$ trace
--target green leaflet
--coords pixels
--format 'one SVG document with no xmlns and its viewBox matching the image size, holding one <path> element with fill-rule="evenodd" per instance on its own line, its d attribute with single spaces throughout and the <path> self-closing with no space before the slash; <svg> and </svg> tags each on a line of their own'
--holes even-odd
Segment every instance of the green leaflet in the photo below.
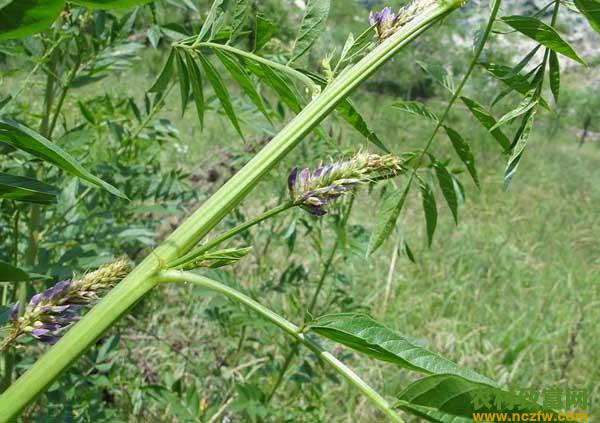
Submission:
<svg viewBox="0 0 600 423">
<path fill-rule="evenodd" d="M 484 107 L 484 106 L 469 98 L 461 96 L 461 99 L 478 121 L 488 130 L 505 152 L 510 151 L 511 143 L 507 136 L 503 133 L 501 129 L 497 128 L 491 131 L 489 130 L 496 126 L 497 121 Z"/>
<path fill-rule="evenodd" d="M 322 316 L 312 321 L 308 326 L 311 331 L 356 350 L 376 359 L 392 363 L 407 369 L 429 374 L 451 374 L 460 376 L 471 381 L 493 384 L 491 380 L 470 370 L 462 368 L 456 364 L 425 348 L 416 344 L 414 340 L 408 338 L 389 329 L 365 315 L 349 313 L 342 313 Z"/>
<path fill-rule="evenodd" d="M 448 73 L 446 69 L 442 66 L 435 64 L 428 64 L 421 61 L 417 61 L 417 64 L 430 76 L 443 87 L 447 89 L 450 93 L 454 94 L 455 90 L 455 84 L 451 74 Z"/>
<path fill-rule="evenodd" d="M 115 9 L 126 8 L 148 3 L 155 0 L 71 0 L 75 3 L 86 7 L 90 9 Z"/>
<path fill-rule="evenodd" d="M 536 90 L 532 90 L 526 95 L 518 106 L 514 109 L 508 112 L 500 118 L 496 124 L 489 130 L 492 131 L 522 115 L 526 113 L 532 109 L 538 104 L 539 100 Z"/>
<path fill-rule="evenodd" d="M 552 50 L 550 50 L 549 55 L 549 78 L 551 90 L 556 103 L 558 101 L 560 89 L 560 66 L 557 54 Z"/>
<path fill-rule="evenodd" d="M 299 97 L 295 91 L 294 85 L 286 81 L 282 73 L 274 69 L 259 63 L 254 62 L 244 57 L 243 62 L 250 71 L 276 92 L 281 99 L 281 101 L 295 113 L 298 113 L 303 108 Z"/>
<path fill-rule="evenodd" d="M 468 144 L 458 132 L 447 126 L 443 126 L 456 152 L 460 158 L 467 168 L 476 185 L 479 187 L 479 183 L 473 155 Z"/>
<path fill-rule="evenodd" d="M 201 72 L 195 60 L 190 54 L 186 52 L 185 57 L 193 98 L 201 128 L 204 126 L 204 114 L 205 110 L 204 97 Z"/>
<path fill-rule="evenodd" d="M 27 152 L 35 156 L 53 164 L 70 173 L 90 183 L 107 191 L 116 196 L 126 199 L 128 198 L 117 189 L 111 185 L 90 173 L 69 154 L 53 143 L 45 138 L 40 134 L 25 126 L 15 121 L 2 118 L 0 118 L 0 141 Z"/>
<path fill-rule="evenodd" d="M 203 41 L 206 35 L 211 29 L 216 20 L 220 13 L 222 13 L 221 6 L 223 4 L 223 0 L 214 0 L 207 16 L 199 33 L 197 37 L 197 41 Z"/>
<path fill-rule="evenodd" d="M 232 123 L 239 135 L 244 138 L 240 125 L 234 110 L 227 90 L 225 87 L 221 78 L 211 62 L 206 59 L 203 54 L 199 54 L 199 59 L 205 72 L 206 77 L 211 84 L 215 92 L 221 103 L 226 114 Z"/>
<path fill-rule="evenodd" d="M 26 281 L 30 279 L 29 275 L 24 271 L 10 264 L 0 260 L 0 281 L 12 282 L 17 281 Z"/>
<path fill-rule="evenodd" d="M 21 38 L 40 32 L 50 27 L 57 17 L 64 6 L 64 0 L 12 0 L 9 4 L 3 7 L 0 11 L 0 41 L 8 39 Z"/>
<path fill-rule="evenodd" d="M 233 8 L 232 17 L 230 24 L 230 30 L 229 41 L 234 41 L 240 33 L 243 27 L 250 12 L 251 8 L 251 0 L 236 0 L 235 5 Z"/>
<path fill-rule="evenodd" d="M 423 103 L 416 101 L 400 101 L 392 103 L 392 107 L 397 108 L 404 111 L 415 115 L 424 117 L 438 123 L 439 119 L 436 114 L 430 111 Z"/>
<path fill-rule="evenodd" d="M 253 82 L 246 71 L 242 68 L 234 57 L 230 54 L 215 48 L 215 53 L 225 67 L 230 73 L 234 79 L 250 99 L 257 108 L 265 117 L 271 123 L 271 119 L 267 111 L 264 103 L 259 93 L 257 92 Z"/>
<path fill-rule="evenodd" d="M 503 413 L 529 413 L 541 411 L 546 412 L 551 411 L 521 396 L 515 392 L 507 391 L 491 385 L 483 381 L 468 380 L 460 375 L 441 374 L 425 377 L 414 382 L 405 389 L 398 397 L 396 407 L 435 423 L 463 423 L 476 421 L 472 418 L 474 413 Z"/>
<path fill-rule="evenodd" d="M 390 235 L 393 231 L 411 186 L 410 183 L 404 188 L 400 188 L 394 191 L 382 201 L 375 217 L 374 227 L 369 242 L 367 253 L 368 257 L 379 248 Z"/>
<path fill-rule="evenodd" d="M 255 34 L 254 47 L 253 51 L 257 52 L 263 48 L 271 39 L 274 35 L 277 28 L 275 24 L 270 20 L 260 15 L 256 15 L 256 21 Z"/>
<path fill-rule="evenodd" d="M 330 0 L 308 0 L 305 13 L 301 25 L 298 35 L 295 41 L 290 63 L 296 60 L 308 51 L 308 50 L 318 38 L 325 27 L 330 8 Z"/>
<path fill-rule="evenodd" d="M 181 103 L 181 113 L 183 117 L 187 106 L 189 96 L 190 86 L 189 74 L 185 63 L 183 58 L 181 54 L 176 50 L 175 52 L 176 56 L 176 65 L 179 82 Z"/>
<path fill-rule="evenodd" d="M 500 19 L 516 30 L 554 51 L 582 64 L 586 64 L 584 60 L 580 58 L 570 45 L 566 41 L 565 42 L 554 28 L 533 17 L 517 16 L 507 16 Z"/>
<path fill-rule="evenodd" d="M 575 0 L 574 3 L 577 8 L 586 18 L 591 26 L 596 32 L 600 33 L 600 2 L 597 0 Z"/>
<path fill-rule="evenodd" d="M 522 124 L 517 133 L 516 142 L 511 156 L 508 161 L 504 176 L 504 185 L 507 189 L 517 169 L 532 130 L 536 112 L 536 108 L 532 108 L 524 118 Z"/>
<path fill-rule="evenodd" d="M 438 216 L 436 203 L 434 194 L 429 184 L 424 182 L 420 184 L 420 188 L 422 199 L 422 204 L 424 212 L 426 222 L 426 226 L 428 241 L 429 246 L 431 246 L 433 240 L 433 236 L 437 225 L 437 216 Z"/>
<path fill-rule="evenodd" d="M 448 171 L 445 166 L 438 162 L 437 161 L 434 165 L 435 172 L 443 195 L 453 215 L 454 220 L 457 225 L 458 223 L 458 201 L 456 191 L 455 192 L 454 180 L 452 176 Z"/>
<path fill-rule="evenodd" d="M 157 93 L 161 93 L 165 91 L 168 85 L 172 78 L 174 67 L 174 62 L 176 53 L 175 49 L 171 49 L 170 53 L 164 66 L 161 72 L 153 85 L 149 90 L 149 92 Z"/>
<path fill-rule="evenodd" d="M 39 204 L 47 204 L 56 203 L 59 190 L 55 187 L 44 183 L 35 179 L 20 176 L 12 175 L 0 172 L 0 198 Z"/>
</svg>

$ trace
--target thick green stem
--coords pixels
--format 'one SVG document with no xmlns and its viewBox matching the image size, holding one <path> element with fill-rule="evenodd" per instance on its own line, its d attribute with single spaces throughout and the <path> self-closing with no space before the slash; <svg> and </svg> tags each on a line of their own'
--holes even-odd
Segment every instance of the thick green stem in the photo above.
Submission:
<svg viewBox="0 0 600 423">
<path fill-rule="evenodd" d="M 333 81 L 319 96 L 314 99 L 293 119 L 253 158 L 212 196 L 161 245 L 149 255 L 115 288 L 62 337 L 60 341 L 35 362 L 33 366 L 0 396 L 0 422 L 9 421 L 17 416 L 25 406 L 41 393 L 99 337 L 150 290 L 156 285 L 152 276 L 166 264 L 186 253 L 195 245 L 213 228 L 253 189 L 263 176 L 277 164 L 293 148 L 348 95 L 401 49 L 450 12 L 461 5 L 461 0 L 444 0 L 430 6 Z"/>
<path fill-rule="evenodd" d="M 202 287 L 222 294 L 232 300 L 243 304 L 274 324 L 290 335 L 313 352 L 362 393 L 393 422 L 403 423 L 401 417 L 393 410 L 391 405 L 376 391 L 349 368 L 330 353 L 325 350 L 316 342 L 303 334 L 300 328 L 291 322 L 242 293 L 228 286 L 194 273 L 170 270 L 160 272 L 157 276 L 158 282 L 189 282 Z"/>
<path fill-rule="evenodd" d="M 187 254 L 167 264 L 168 268 L 176 268 L 181 265 L 187 263 L 196 258 L 230 238 L 269 218 L 274 216 L 294 206 L 293 203 L 288 201 L 265 212 L 260 215 L 241 224 L 227 231 L 198 248 L 191 251 Z"/>
</svg>

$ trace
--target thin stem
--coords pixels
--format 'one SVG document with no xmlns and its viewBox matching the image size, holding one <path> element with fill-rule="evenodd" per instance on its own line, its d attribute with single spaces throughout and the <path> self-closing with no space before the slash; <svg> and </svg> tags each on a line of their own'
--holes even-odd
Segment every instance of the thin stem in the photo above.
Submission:
<svg viewBox="0 0 600 423">
<path fill-rule="evenodd" d="M 278 70 L 297 80 L 301 81 L 310 91 L 313 95 L 317 95 L 321 92 L 321 87 L 314 83 L 313 80 L 303 73 L 291 67 L 262 57 L 254 54 L 234 47 L 230 45 L 210 42 L 195 42 L 190 46 L 180 43 L 175 45 L 187 49 L 195 49 L 203 47 L 219 49 L 224 50 L 239 56 L 247 58 L 255 62 L 263 64 L 267 66 Z"/>
<path fill-rule="evenodd" d="M 63 104 L 71 84 L 77 73 L 80 67 L 81 63 L 81 57 L 79 53 L 77 56 L 78 57 L 77 61 L 73 67 L 70 71 L 67 77 L 62 89 L 56 106 L 54 112 L 48 131 L 48 138 L 50 139 L 58 121 Z"/>
<path fill-rule="evenodd" d="M 175 282 L 188 282 L 222 294 L 232 300 L 243 304 L 274 324 L 308 348 L 329 365 L 338 373 L 359 390 L 379 409 L 394 422 L 403 423 L 401 417 L 393 410 L 391 405 L 377 392 L 365 382 L 355 373 L 330 353 L 322 348 L 318 343 L 304 335 L 300 328 L 291 322 L 242 293 L 228 286 L 194 273 L 170 270 L 160 272 L 157 276 L 157 281 L 164 283 Z"/>
<path fill-rule="evenodd" d="M 130 136 L 131 139 L 135 139 L 148 124 L 153 118 L 160 109 L 164 106 L 166 98 L 175 85 L 176 84 L 170 84 L 165 90 L 163 94 L 161 99 L 156 103 L 147 115 L 133 132 Z"/>
<path fill-rule="evenodd" d="M 9 421 L 17 416 L 23 408 L 44 391 L 99 337 L 148 292 L 157 284 L 153 277 L 165 264 L 174 260 L 187 252 L 218 224 L 258 183 L 262 177 L 284 158 L 313 128 L 334 110 L 335 106 L 398 52 L 430 27 L 462 4 L 462 0 L 443 0 L 436 4 L 432 3 L 429 7 L 366 55 L 357 63 L 336 78 L 319 96 L 314 99 L 279 132 L 268 144 L 231 178 L 157 248 L 148 256 L 77 323 L 26 372 L 0 396 L 0 421 Z"/>
<path fill-rule="evenodd" d="M 269 218 L 274 216 L 294 206 L 294 204 L 290 201 L 288 201 L 267 211 L 258 216 L 243 223 L 229 230 L 198 248 L 193 250 L 184 256 L 173 261 L 167 264 L 167 267 L 172 268 L 176 268 L 196 258 L 230 238 Z"/>
</svg>

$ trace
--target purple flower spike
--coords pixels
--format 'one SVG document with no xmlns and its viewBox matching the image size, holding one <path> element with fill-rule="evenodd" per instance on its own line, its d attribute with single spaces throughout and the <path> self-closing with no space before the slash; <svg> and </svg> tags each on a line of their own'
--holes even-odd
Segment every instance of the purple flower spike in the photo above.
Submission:
<svg viewBox="0 0 600 423">
<path fill-rule="evenodd" d="M 19 305 L 19 301 L 12 306 L 10 314 L 10 319 L 12 320 L 16 320 L 18 316 Z"/>
<path fill-rule="evenodd" d="M 308 185 L 310 172 L 308 168 L 305 168 L 301 171 L 300 176 L 300 184 L 302 189 L 306 189 Z"/>
<path fill-rule="evenodd" d="M 294 167 L 291 171 L 288 177 L 288 188 L 293 197 L 293 195 L 295 188 L 297 177 L 298 172 L 298 168 Z"/>
<path fill-rule="evenodd" d="M 370 26 L 375 26 L 379 38 L 387 38 L 395 32 L 396 28 L 396 22 L 398 15 L 394 13 L 390 7 L 386 7 L 380 12 L 370 13 L 368 18 Z"/>
<path fill-rule="evenodd" d="M 49 329 L 41 328 L 36 328 L 31 331 L 31 335 L 36 338 L 39 339 L 45 335 L 46 335 L 51 332 L 50 331 Z"/>
</svg>

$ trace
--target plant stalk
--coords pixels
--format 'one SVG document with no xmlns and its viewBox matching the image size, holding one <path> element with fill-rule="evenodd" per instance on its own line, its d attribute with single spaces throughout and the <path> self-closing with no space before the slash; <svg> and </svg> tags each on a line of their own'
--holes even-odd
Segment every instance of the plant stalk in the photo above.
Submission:
<svg viewBox="0 0 600 423">
<path fill-rule="evenodd" d="M 391 405 L 378 393 L 349 368 L 330 353 L 322 348 L 318 343 L 303 334 L 300 328 L 291 322 L 242 293 L 228 286 L 194 273 L 170 270 L 160 272 L 157 276 L 157 280 L 162 283 L 177 282 L 188 282 L 222 294 L 232 300 L 243 304 L 274 324 L 312 351 L 362 393 L 393 422 L 404 423 L 403 419 L 393 410 Z"/>
<path fill-rule="evenodd" d="M 439 4 L 433 4 L 362 58 L 359 62 L 340 75 L 318 96 L 314 99 L 294 118 L 253 158 L 212 196 L 156 249 L 150 254 L 122 281 L 112 290 L 76 324 L 27 371 L 0 396 L 0 422 L 9 421 L 18 416 L 22 409 L 43 392 L 97 339 L 114 323 L 157 284 L 152 277 L 169 262 L 186 253 L 195 245 L 231 211 L 257 184 L 264 175 L 270 170 L 348 95 L 401 49 L 453 10 L 462 5 L 462 0 L 440 0 Z"/>
</svg>

